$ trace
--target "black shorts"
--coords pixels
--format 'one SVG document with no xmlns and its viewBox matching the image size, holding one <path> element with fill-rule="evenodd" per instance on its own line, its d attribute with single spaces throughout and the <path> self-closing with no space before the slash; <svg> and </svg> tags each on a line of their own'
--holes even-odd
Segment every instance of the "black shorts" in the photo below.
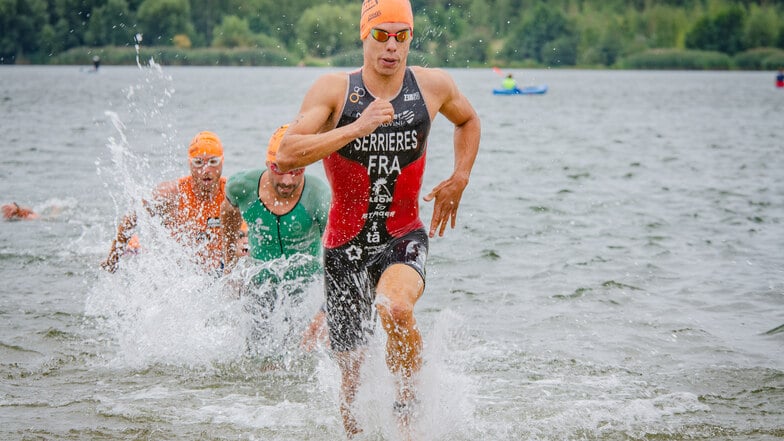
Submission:
<svg viewBox="0 0 784 441">
<path fill-rule="evenodd" d="M 429 239 L 424 229 L 417 229 L 399 238 L 395 238 L 381 246 L 363 247 L 353 240 L 346 244 L 337 248 L 324 250 L 325 289 L 327 304 L 327 322 L 329 327 L 331 347 L 336 351 L 349 351 L 365 344 L 375 325 L 375 317 L 373 305 L 376 294 L 376 287 L 383 272 L 392 264 L 405 264 L 416 270 L 425 282 L 425 266 L 429 245 Z"/>
</svg>

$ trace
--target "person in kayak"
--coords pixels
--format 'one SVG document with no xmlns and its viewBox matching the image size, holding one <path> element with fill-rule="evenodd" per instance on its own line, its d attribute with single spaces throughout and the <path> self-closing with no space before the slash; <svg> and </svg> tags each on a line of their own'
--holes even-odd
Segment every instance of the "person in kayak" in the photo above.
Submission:
<svg viewBox="0 0 784 441">
<path fill-rule="evenodd" d="M 502 83 L 502 87 L 506 90 L 508 90 L 512 91 L 517 89 L 517 84 L 511 73 L 510 72 L 504 79 Z"/>
<path fill-rule="evenodd" d="M 317 79 L 305 96 L 298 115 L 284 137 L 277 153 L 277 164 L 283 172 L 299 169 L 322 159 L 333 197 L 323 241 L 325 286 L 330 345 L 341 372 L 341 412 L 346 433 L 350 438 L 362 431 L 353 414 L 352 406 L 358 390 L 365 348 L 373 331 L 376 311 L 386 335 L 386 358 L 388 367 L 399 381 L 395 405 L 402 431 L 406 432 L 416 403 L 415 378 L 422 364 L 422 339 L 414 315 L 414 306 L 424 292 L 428 237 L 442 236 L 447 225 L 455 226 L 457 211 L 479 148 L 481 125 L 477 112 L 444 70 L 406 65 L 414 30 L 413 12 L 409 0 L 365 0 L 361 7 L 360 36 L 363 46 L 363 67 L 355 72 L 326 74 Z M 454 170 L 451 176 L 436 186 L 423 200 L 435 202 L 429 232 L 419 216 L 419 197 L 425 168 L 427 141 L 431 123 L 439 112 L 454 125 Z"/>
<path fill-rule="evenodd" d="M 215 133 L 208 131 L 201 131 L 193 138 L 188 149 L 188 155 L 190 174 L 176 180 L 160 183 L 154 191 L 152 201 L 142 201 L 150 216 L 160 216 L 163 223 L 177 241 L 194 250 L 194 258 L 208 272 L 219 270 L 222 262 L 222 232 L 220 218 L 220 208 L 225 196 L 226 179 L 222 174 L 224 156 L 222 143 Z M 124 253 L 133 234 L 137 221 L 136 212 L 123 217 L 117 228 L 117 234 L 111 245 L 109 255 L 102 265 L 105 270 L 112 272 L 116 271 L 120 258 Z"/>
</svg>

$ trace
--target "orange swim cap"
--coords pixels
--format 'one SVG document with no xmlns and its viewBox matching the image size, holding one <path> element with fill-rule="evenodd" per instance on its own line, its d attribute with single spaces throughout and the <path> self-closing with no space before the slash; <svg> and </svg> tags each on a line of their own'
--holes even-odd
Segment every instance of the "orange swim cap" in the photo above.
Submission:
<svg viewBox="0 0 784 441">
<path fill-rule="evenodd" d="M 267 151 L 267 155 L 266 159 L 268 162 L 275 163 L 276 161 L 276 154 L 279 147 L 282 139 L 290 125 L 286 124 L 279 127 L 273 134 L 269 141 Z"/>
<path fill-rule="evenodd" d="M 189 157 L 193 158 L 200 155 L 217 156 L 223 157 L 223 149 L 221 141 L 215 133 L 208 131 L 201 131 L 191 141 L 188 151 Z"/>
<path fill-rule="evenodd" d="M 413 32 L 414 22 L 412 9 L 409 0 L 364 0 L 362 6 L 360 21 L 360 34 L 362 41 L 367 37 L 371 29 L 382 23 L 407 23 Z"/>
</svg>

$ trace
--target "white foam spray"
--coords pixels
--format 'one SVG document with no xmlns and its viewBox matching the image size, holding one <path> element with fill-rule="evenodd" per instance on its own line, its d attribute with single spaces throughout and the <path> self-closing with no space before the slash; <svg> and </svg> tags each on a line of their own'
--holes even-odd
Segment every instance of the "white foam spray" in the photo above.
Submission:
<svg viewBox="0 0 784 441">
<path fill-rule="evenodd" d="M 414 411 L 410 432 L 413 439 L 444 440 L 458 439 L 473 426 L 475 407 L 474 380 L 462 370 L 465 364 L 459 361 L 463 350 L 461 346 L 463 325 L 461 317 L 452 311 L 446 310 L 437 314 L 431 326 L 423 330 L 423 366 L 417 377 L 417 406 Z M 393 405 L 396 395 L 396 378 L 389 372 L 385 359 L 386 334 L 377 322 L 374 336 L 368 344 L 365 361 L 362 367 L 361 384 L 354 402 L 354 415 L 364 432 L 356 438 L 362 441 L 381 439 L 397 441 L 406 439 L 398 426 L 398 419 L 393 409 Z M 316 373 L 322 396 L 329 397 L 338 413 L 340 382 L 340 372 L 335 363 L 325 355 L 320 360 Z"/>
</svg>

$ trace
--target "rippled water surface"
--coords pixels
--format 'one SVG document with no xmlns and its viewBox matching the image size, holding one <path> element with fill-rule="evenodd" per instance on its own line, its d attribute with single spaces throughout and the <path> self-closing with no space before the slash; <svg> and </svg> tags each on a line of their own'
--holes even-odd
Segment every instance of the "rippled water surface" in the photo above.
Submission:
<svg viewBox="0 0 784 441">
<path fill-rule="evenodd" d="M 549 84 L 543 96 L 494 96 L 489 92 L 501 79 L 488 69 L 450 71 L 483 119 L 482 147 L 454 230 L 431 242 L 426 293 L 416 309 L 424 333 L 426 363 L 421 376 L 422 411 L 416 428 L 422 440 L 770 440 L 784 438 L 784 314 L 784 92 L 773 88 L 773 74 L 738 72 L 514 71 L 519 84 Z M 307 286 L 301 303 L 281 304 L 263 339 L 249 338 L 252 318 L 224 281 L 203 277 L 150 221 L 139 225 L 148 249 L 112 276 L 100 270 L 118 219 L 158 182 L 186 174 L 185 145 L 198 130 L 215 130 L 226 144 L 225 175 L 262 164 L 262 149 L 275 127 L 293 118 L 308 87 L 324 68 L 207 68 L 105 67 L 97 75 L 72 67 L 0 67 L 0 110 L 2 203 L 17 201 L 43 214 L 38 221 L 0 223 L 0 439 L 333 440 L 343 438 L 337 406 L 338 370 L 324 349 L 307 353 L 298 348 L 297 336 L 320 301 L 320 286 Z M 358 416 L 369 440 L 397 440 L 391 409 L 392 384 L 377 340 L 366 363 Z M 432 129 L 425 191 L 449 174 L 452 166 L 451 128 L 440 116 Z M 430 207 L 423 203 L 422 214 L 429 221 Z"/>
</svg>

